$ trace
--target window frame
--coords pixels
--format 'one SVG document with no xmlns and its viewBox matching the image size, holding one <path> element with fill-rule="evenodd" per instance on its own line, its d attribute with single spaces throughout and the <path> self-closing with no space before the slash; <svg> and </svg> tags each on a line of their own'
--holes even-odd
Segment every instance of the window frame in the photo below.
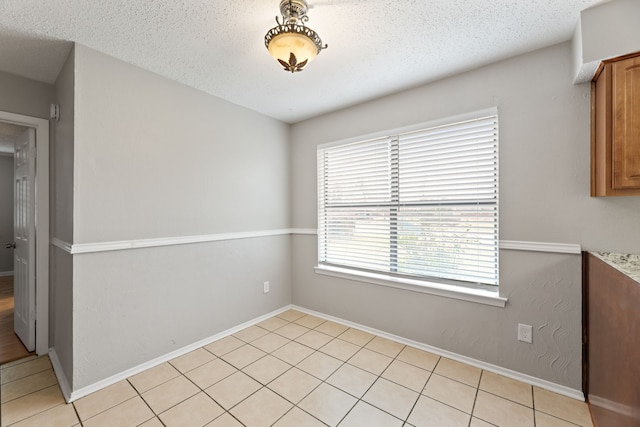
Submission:
<svg viewBox="0 0 640 427">
<path fill-rule="evenodd" d="M 318 249 L 317 264 L 315 268 L 316 273 L 341 278 L 424 293 L 432 294 L 502 307 L 506 305 L 507 299 L 500 296 L 499 285 L 485 285 L 468 282 L 426 277 L 416 277 L 405 275 L 394 275 L 392 269 L 388 272 L 377 272 L 350 267 L 320 263 L 320 239 L 318 236 Z M 399 135 L 431 128 L 449 125 L 493 115 L 498 116 L 498 107 L 493 107 L 485 109 L 400 128 L 397 128 L 323 144 L 317 146 L 317 154 L 323 149 L 383 138 L 397 141 Z M 499 182 L 499 165 L 496 174 Z M 316 212 L 320 214 L 320 204 Z M 499 127 L 497 139 L 499 144 Z M 391 220 L 389 228 L 393 229 Z M 320 179 L 316 184 L 320 185 Z M 322 190 L 318 186 L 318 191 Z"/>
</svg>

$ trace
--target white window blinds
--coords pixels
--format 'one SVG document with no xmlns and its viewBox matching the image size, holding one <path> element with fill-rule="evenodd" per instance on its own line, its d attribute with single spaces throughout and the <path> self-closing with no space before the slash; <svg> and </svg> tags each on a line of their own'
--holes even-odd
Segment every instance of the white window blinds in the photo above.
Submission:
<svg viewBox="0 0 640 427">
<path fill-rule="evenodd" d="M 335 146 L 318 148 L 319 261 L 321 265 L 344 267 L 395 275 L 459 282 L 463 284 L 498 285 L 498 122 L 496 114 L 465 121 L 377 139 Z"/>
</svg>

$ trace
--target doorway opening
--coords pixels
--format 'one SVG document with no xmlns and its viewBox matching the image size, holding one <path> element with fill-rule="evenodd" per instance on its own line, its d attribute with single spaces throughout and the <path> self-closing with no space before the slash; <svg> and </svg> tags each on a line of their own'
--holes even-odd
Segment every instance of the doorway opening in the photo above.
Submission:
<svg viewBox="0 0 640 427">
<path fill-rule="evenodd" d="M 0 364 L 23 358 L 33 353 L 34 345 L 30 342 L 30 349 L 26 346 L 16 332 L 17 328 L 14 320 L 15 300 L 14 296 L 15 278 L 16 274 L 15 239 L 16 195 L 16 165 L 15 148 L 21 138 L 28 134 L 30 128 L 4 122 L 0 122 L 0 241 L 1 245 L 0 250 Z M 32 331 L 26 331 L 29 335 Z"/>
<path fill-rule="evenodd" d="M 47 354 L 49 346 L 49 210 L 49 120 L 0 111 L 0 168 L 11 164 L 10 187 L 11 195 L 0 193 L 2 206 L 10 205 L 12 214 L 13 225 L 10 238 L 2 227 L 2 213 L 0 208 L 0 233 L 3 237 L 0 258 L 0 301 L 3 323 L 9 323 L 20 336 L 26 345 L 38 355 Z M 12 348 L 0 361 L 19 358 L 17 348 Z M 27 265 L 21 249 L 27 240 L 30 248 L 28 260 L 31 264 Z M 31 165 L 29 177 L 25 178 L 22 166 L 27 160 Z M 28 229 L 24 230 L 27 225 L 26 213 L 29 209 L 31 218 Z M 31 140 L 29 146 L 21 145 L 25 137 Z M 8 342 L 3 334 L 3 344 Z M 25 202 L 27 195 L 31 201 Z M 9 173 L 5 171 L 1 178 Z M 23 293 L 28 288 L 29 294 Z M 14 325 L 14 314 L 17 321 Z M 7 313 L 8 309 L 14 313 Z"/>
</svg>

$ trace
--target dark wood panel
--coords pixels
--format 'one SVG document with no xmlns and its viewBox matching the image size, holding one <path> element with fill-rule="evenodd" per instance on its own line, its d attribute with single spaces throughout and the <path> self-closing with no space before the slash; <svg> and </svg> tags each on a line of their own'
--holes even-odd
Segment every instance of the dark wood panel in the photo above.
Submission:
<svg viewBox="0 0 640 427">
<path fill-rule="evenodd" d="M 640 60 L 640 56 L 613 63 L 613 91 L 615 99 L 613 118 L 614 122 L 613 149 L 614 170 L 613 185 L 615 189 L 640 189 Z"/>
<path fill-rule="evenodd" d="M 592 414 L 597 427 L 636 427 L 640 425 L 640 284 L 589 253 L 587 263 L 587 271 L 588 337 L 588 397 Z"/>
<path fill-rule="evenodd" d="M 29 353 L 14 332 L 13 313 L 14 304 L 13 283 L 13 276 L 7 277 L 0 277 L 0 364 L 5 363 L 22 358 L 34 353 Z"/>
<path fill-rule="evenodd" d="M 637 116 L 640 112 L 640 55 L 636 55 L 606 61 L 592 83 L 591 102 L 591 196 L 640 196 L 640 121 Z"/>
</svg>

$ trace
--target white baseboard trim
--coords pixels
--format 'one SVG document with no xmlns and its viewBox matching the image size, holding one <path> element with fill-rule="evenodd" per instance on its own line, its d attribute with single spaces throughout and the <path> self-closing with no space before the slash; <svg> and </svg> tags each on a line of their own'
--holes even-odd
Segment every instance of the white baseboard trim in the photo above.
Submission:
<svg viewBox="0 0 640 427">
<path fill-rule="evenodd" d="M 379 330 L 355 323 L 350 321 L 311 310 L 298 306 L 292 304 L 291 308 L 314 316 L 344 324 L 351 327 L 407 345 L 442 356 L 485 370 L 544 389 L 578 400 L 585 401 L 583 391 L 574 389 L 545 380 L 485 362 L 415 341 Z"/>
<path fill-rule="evenodd" d="M 547 390 L 581 401 L 585 400 L 582 391 L 561 385 L 525 374 L 425 344 L 349 321 L 292 304 L 281 308 L 214 335 L 119 373 L 73 392 L 70 388 L 54 349 L 51 349 L 49 355 L 65 399 L 69 403 L 149 369 L 202 347 L 254 325 L 288 310 L 293 309 L 328 320 L 344 324 L 350 327 L 357 329 L 448 358 Z"/>
<path fill-rule="evenodd" d="M 56 352 L 54 348 L 49 348 L 49 358 L 52 364 L 54 372 L 64 398 L 67 403 L 71 403 L 71 388 L 65 375 Z"/>
<path fill-rule="evenodd" d="M 289 310 L 291 306 L 289 305 L 281 308 L 214 335 L 161 356 L 139 365 L 87 386 L 71 392 L 68 398 L 65 393 L 65 399 L 69 403 L 130 377 L 144 371 L 200 348 L 220 339 L 231 335 L 241 330 L 254 325 L 283 312 Z"/>
<path fill-rule="evenodd" d="M 14 271 L 6 271 L 4 272 L 0 272 L 0 277 L 5 277 L 12 276 L 14 275 Z"/>
</svg>

